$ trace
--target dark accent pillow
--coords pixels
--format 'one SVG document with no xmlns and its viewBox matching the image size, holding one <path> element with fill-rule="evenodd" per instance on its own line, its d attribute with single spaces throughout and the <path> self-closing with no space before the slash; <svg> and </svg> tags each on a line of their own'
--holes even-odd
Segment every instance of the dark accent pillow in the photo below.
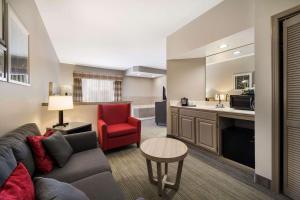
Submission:
<svg viewBox="0 0 300 200">
<path fill-rule="evenodd" d="M 71 146 L 68 142 L 60 132 L 55 132 L 55 133 L 48 137 L 43 139 L 42 141 L 47 151 L 57 163 L 59 167 L 63 167 L 71 156 L 73 152 L 73 150 Z"/>
<path fill-rule="evenodd" d="M 37 200 L 89 200 L 85 193 L 84 193 L 73 186 L 69 184 L 55 180 L 56 179 L 46 178 L 36 177 L 34 180 L 35 185 L 35 189 Z"/>
<path fill-rule="evenodd" d="M 4 183 L 6 179 L 7 179 L 16 167 L 17 165 L 17 163 L 13 153 L 12 149 L 11 149 L 7 147 L 2 146 L 0 149 L 0 188 Z"/>
<path fill-rule="evenodd" d="M 35 193 L 33 183 L 31 179 L 31 177 L 27 169 L 23 164 L 24 163 L 19 163 L 18 165 L 11 174 L 0 189 L 0 199 L 11 200 L 15 199 L 20 200 L 35 200 Z"/>
<path fill-rule="evenodd" d="M 42 140 L 42 139 L 47 138 L 44 136 L 28 136 L 27 139 L 28 143 L 29 143 L 34 154 L 36 166 L 39 171 L 45 174 L 51 172 L 53 169 L 53 161 L 47 153 L 43 145 Z"/>
</svg>

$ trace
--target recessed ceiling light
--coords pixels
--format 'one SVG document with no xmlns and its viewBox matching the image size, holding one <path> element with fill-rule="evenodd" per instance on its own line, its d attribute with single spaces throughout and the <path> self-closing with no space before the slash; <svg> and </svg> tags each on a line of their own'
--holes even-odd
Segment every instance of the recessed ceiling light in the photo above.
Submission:
<svg viewBox="0 0 300 200">
<path fill-rule="evenodd" d="M 227 44 L 223 44 L 219 46 L 219 48 L 223 49 L 227 47 Z"/>
<path fill-rule="evenodd" d="M 234 51 L 233 54 L 236 55 L 240 54 L 242 52 L 238 51 Z"/>
</svg>

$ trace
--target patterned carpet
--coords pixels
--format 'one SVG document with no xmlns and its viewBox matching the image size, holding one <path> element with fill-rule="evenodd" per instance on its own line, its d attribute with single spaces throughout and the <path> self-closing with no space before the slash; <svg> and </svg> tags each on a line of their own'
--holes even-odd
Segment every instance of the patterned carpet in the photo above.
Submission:
<svg viewBox="0 0 300 200">
<path fill-rule="evenodd" d="M 215 200 L 213 199 L 222 200 L 230 199 L 243 200 L 256 200 L 279 199 L 286 199 L 280 196 L 275 196 L 265 189 L 250 182 L 247 182 L 249 179 L 248 175 L 239 174 L 238 171 L 214 160 L 209 156 L 207 156 L 191 149 L 189 150 L 189 154 L 185 160 L 184 163 L 181 182 L 179 190 L 176 192 L 170 189 L 166 189 L 163 196 L 159 198 L 157 191 L 157 187 L 149 182 L 148 177 L 145 160 L 136 145 L 132 145 L 127 147 L 115 150 L 107 153 L 107 156 L 112 168 L 113 174 L 115 179 L 125 194 L 126 199 L 133 200 L 142 197 L 148 200 L 170 199 Z M 166 137 L 166 127 L 157 127 L 152 120 L 148 121 L 144 121 L 142 125 L 142 140 L 152 137 Z M 169 164 L 169 174 L 172 179 L 175 175 L 177 168 L 177 164 Z M 155 166 L 153 162 L 153 172 L 156 173 Z M 227 172 L 223 171 L 229 169 Z"/>
</svg>

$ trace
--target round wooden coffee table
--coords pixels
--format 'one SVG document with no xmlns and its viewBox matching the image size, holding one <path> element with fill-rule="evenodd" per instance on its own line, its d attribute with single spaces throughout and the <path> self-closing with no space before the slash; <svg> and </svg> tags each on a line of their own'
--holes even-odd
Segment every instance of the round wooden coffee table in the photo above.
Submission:
<svg viewBox="0 0 300 200">
<path fill-rule="evenodd" d="M 165 187 L 174 189 L 178 190 L 180 183 L 181 176 L 184 158 L 187 156 L 188 149 L 186 145 L 182 142 L 178 140 L 169 138 L 153 138 L 145 141 L 141 144 L 140 148 L 142 153 L 146 159 L 148 174 L 150 182 L 158 185 L 158 192 L 161 197 L 162 192 Z M 173 162 L 178 162 L 177 174 L 175 183 L 169 182 L 167 180 L 168 168 L 168 164 Z M 157 162 L 157 177 L 153 177 L 153 174 L 151 161 Z M 162 163 L 165 163 L 165 168 L 164 175 L 162 175 Z"/>
</svg>

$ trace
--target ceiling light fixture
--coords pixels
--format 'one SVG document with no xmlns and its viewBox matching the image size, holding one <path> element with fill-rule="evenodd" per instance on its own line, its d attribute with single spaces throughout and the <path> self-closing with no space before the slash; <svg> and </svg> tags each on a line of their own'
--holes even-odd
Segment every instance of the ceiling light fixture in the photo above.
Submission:
<svg viewBox="0 0 300 200">
<path fill-rule="evenodd" d="M 238 55 L 242 52 L 238 51 L 234 51 L 233 53 L 234 55 Z"/>
<path fill-rule="evenodd" d="M 223 44 L 218 47 L 221 49 L 227 48 L 227 44 Z"/>
</svg>

